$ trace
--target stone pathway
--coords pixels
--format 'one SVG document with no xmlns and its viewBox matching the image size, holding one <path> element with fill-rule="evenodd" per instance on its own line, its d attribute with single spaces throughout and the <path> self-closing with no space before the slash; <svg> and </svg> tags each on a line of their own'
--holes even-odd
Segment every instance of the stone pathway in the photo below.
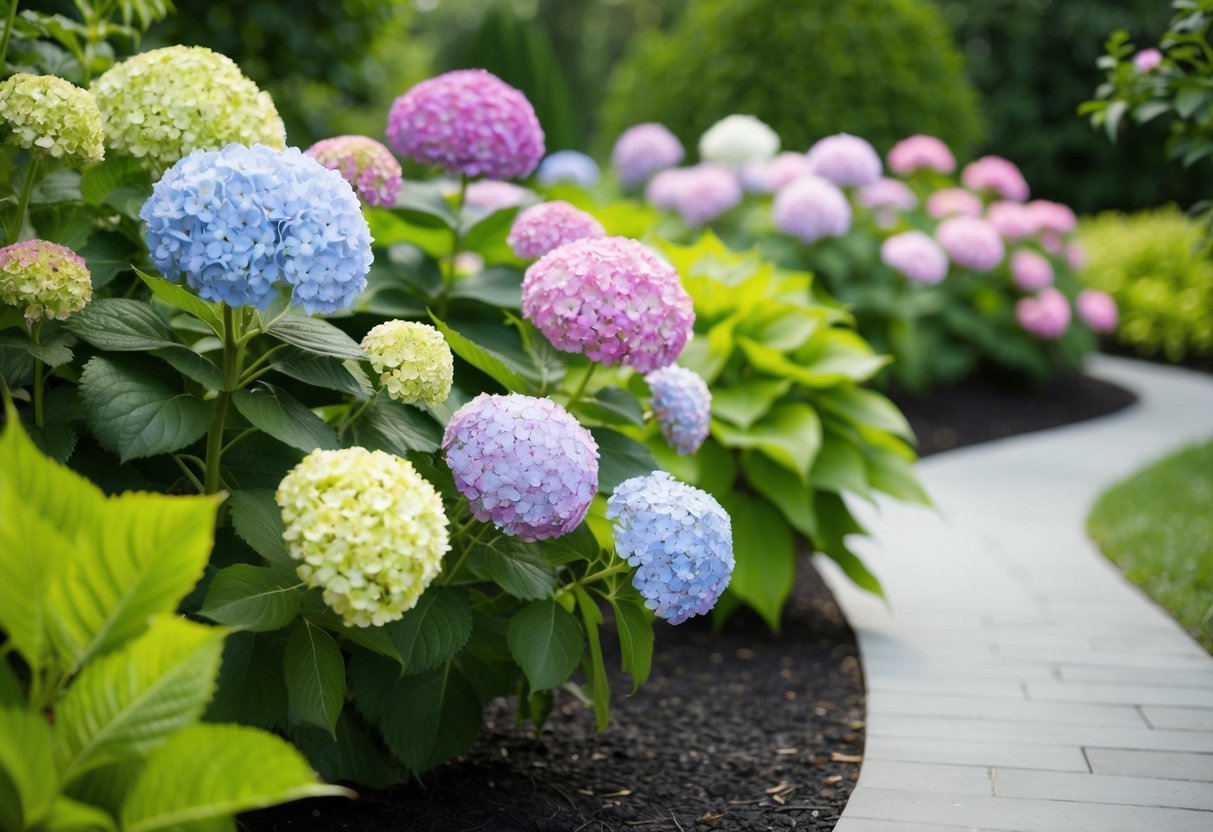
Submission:
<svg viewBox="0 0 1213 832">
<path fill-rule="evenodd" d="M 1145 595 L 1127 583 L 1086 538 L 1084 519 L 1102 489 L 1170 450 L 1213 435 L 1213 381 L 1208 376 L 1101 356 L 1087 367 L 1092 374 L 1137 391 L 1142 401 L 1125 411 L 1099 420 L 943 454 L 922 462 L 920 473 L 939 513 L 886 502 L 862 513 L 877 540 L 864 542 L 860 553 L 885 583 L 889 605 L 852 587 L 829 560 L 819 563 L 857 633 L 868 687 L 867 741 L 860 779 L 836 829 L 840 832 L 924 832 L 962 829 L 1007 832 L 1211 832 L 1213 828 L 1213 659 Z"/>
</svg>

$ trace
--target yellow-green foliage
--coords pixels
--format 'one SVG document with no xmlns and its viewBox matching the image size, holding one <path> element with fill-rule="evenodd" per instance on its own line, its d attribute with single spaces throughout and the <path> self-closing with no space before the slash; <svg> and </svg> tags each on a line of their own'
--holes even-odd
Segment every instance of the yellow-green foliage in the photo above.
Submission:
<svg viewBox="0 0 1213 832">
<path fill-rule="evenodd" d="M 1195 356 L 1213 356 L 1213 262 L 1199 252 L 1203 230 L 1172 205 L 1158 210 L 1128 215 L 1109 212 L 1082 223 L 1080 237 L 1089 255 L 1089 263 L 1079 277 L 1086 285 L 1111 293 L 1121 310 L 1117 338 L 1143 355 L 1161 355 L 1172 361 Z"/>
</svg>

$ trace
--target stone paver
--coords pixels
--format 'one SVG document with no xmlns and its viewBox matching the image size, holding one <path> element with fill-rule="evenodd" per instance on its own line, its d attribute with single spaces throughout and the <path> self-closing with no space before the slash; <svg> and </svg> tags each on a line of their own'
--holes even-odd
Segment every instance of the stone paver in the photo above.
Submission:
<svg viewBox="0 0 1213 832">
<path fill-rule="evenodd" d="M 867 743 L 859 780 L 837 832 L 945 831 L 1044 832 L 1213 829 L 1213 660 L 1165 612 L 1132 586 L 1097 552 L 1085 535 L 1085 518 L 1093 501 L 1105 487 L 1172 449 L 1213 436 L 1213 381 L 1207 376 L 1100 356 L 1087 371 L 1137 391 L 1142 401 L 1128 410 L 1099 420 L 940 455 L 922 462 L 919 471 L 938 511 L 920 510 L 886 501 L 877 508 L 854 504 L 875 540 L 856 540 L 856 547 L 885 585 L 887 601 L 856 590 L 830 561 L 819 562 L 856 632 L 869 689 Z"/>
</svg>

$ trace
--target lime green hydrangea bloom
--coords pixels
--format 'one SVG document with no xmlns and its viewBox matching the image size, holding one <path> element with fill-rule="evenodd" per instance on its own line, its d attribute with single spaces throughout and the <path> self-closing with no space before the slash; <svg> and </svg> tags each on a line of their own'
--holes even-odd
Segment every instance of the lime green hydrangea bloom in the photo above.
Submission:
<svg viewBox="0 0 1213 832">
<path fill-rule="evenodd" d="M 422 323 L 393 320 L 376 326 L 363 338 L 362 345 L 389 396 L 401 402 L 438 404 L 444 402 L 451 392 L 453 377 L 453 355 L 442 334 L 432 326 Z"/>
<path fill-rule="evenodd" d="M 47 319 L 65 319 L 85 306 L 92 299 L 92 281 L 85 260 L 70 249 L 44 240 L 30 240 L 0 248 L 0 302 L 23 309 L 25 318 L 31 322 Z"/>
<path fill-rule="evenodd" d="M 296 571 L 308 586 L 322 588 L 325 603 L 342 617 L 347 626 L 381 626 L 396 620 L 415 605 L 422 593 L 440 572 L 442 559 L 449 548 L 448 522 L 440 495 L 406 460 L 383 452 L 356 447 L 341 450 L 312 452 L 283 478 L 275 495 L 284 520 L 284 538 L 291 556 L 300 562 Z"/>
<path fill-rule="evenodd" d="M 261 144 L 280 149 L 285 147 L 285 128 L 270 96 L 245 76 L 231 59 L 204 47 L 172 46 L 135 55 L 108 70 L 93 82 L 91 89 L 102 114 L 108 145 L 117 151 L 148 160 L 156 167 L 164 169 L 196 149 L 219 149 L 233 142 L 248 145 Z"/>
<path fill-rule="evenodd" d="M 101 160 L 104 154 L 102 119 L 96 102 L 88 91 L 56 76 L 19 73 L 0 83 L 0 116 L 7 133 L 5 139 L 9 144 L 28 149 L 35 154 L 59 159 L 74 167 Z"/>
</svg>

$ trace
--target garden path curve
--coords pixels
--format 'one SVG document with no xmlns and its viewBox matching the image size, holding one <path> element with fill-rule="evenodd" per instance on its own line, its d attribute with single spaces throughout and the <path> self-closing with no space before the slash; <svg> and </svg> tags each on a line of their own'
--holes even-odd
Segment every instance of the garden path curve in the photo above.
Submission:
<svg viewBox="0 0 1213 832">
<path fill-rule="evenodd" d="M 1100 356 L 1089 362 L 1088 373 L 1136 391 L 1141 401 L 1122 412 L 1097 420 L 941 454 L 921 462 L 919 471 L 939 513 L 884 501 L 862 515 L 875 537 L 859 551 L 887 588 L 889 605 L 852 587 L 829 560 L 819 564 L 857 634 L 868 689 L 867 740 L 860 777 L 836 832 L 922 832 L 964 829 L 1006 832 L 1213 831 L 1213 660 L 1170 618 L 1105 560 L 1085 535 L 1085 515 L 1102 489 L 1174 448 L 1213 435 L 1213 378 L 1187 371 Z"/>
</svg>

